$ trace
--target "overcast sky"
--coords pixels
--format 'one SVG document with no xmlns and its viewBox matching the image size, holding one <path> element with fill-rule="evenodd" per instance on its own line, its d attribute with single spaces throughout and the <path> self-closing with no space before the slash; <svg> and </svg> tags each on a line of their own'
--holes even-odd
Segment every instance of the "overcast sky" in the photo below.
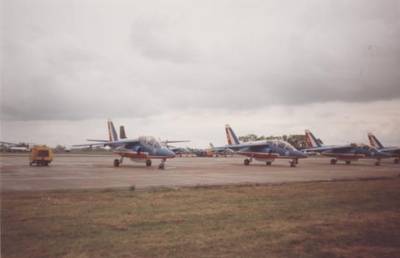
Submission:
<svg viewBox="0 0 400 258">
<path fill-rule="evenodd" d="M 308 127 L 327 143 L 344 143 L 354 141 L 366 141 L 366 132 L 373 131 L 387 144 L 400 144 L 400 1 L 363 0 L 253 1 L 169 1 L 29 0 L 2 0 L 1 99 L 1 141 L 28 141 L 53 145 L 81 143 L 87 138 L 106 138 L 106 118 L 113 118 L 117 124 L 123 123 L 132 138 L 140 134 L 150 134 L 165 139 L 180 138 L 193 140 L 192 145 L 200 147 L 212 142 L 225 145 L 224 124 L 230 123 L 239 135 L 254 133 L 267 135 L 301 133 Z"/>
</svg>

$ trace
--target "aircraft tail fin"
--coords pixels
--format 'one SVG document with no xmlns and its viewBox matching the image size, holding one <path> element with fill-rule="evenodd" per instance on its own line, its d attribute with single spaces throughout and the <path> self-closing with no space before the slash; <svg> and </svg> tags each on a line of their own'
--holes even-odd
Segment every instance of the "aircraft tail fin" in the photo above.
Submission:
<svg viewBox="0 0 400 258">
<path fill-rule="evenodd" d="M 212 144 L 210 141 L 209 146 L 212 148 L 214 148 L 213 142 Z"/>
<path fill-rule="evenodd" d="M 320 141 L 312 134 L 310 130 L 306 129 L 308 130 L 305 130 L 305 135 L 306 139 L 307 147 L 310 148 L 322 147 L 322 145 Z"/>
<path fill-rule="evenodd" d="M 377 148 L 377 149 L 381 149 L 385 147 L 381 144 L 381 143 L 373 133 L 368 133 L 368 135 L 369 141 L 371 146 Z"/>
<path fill-rule="evenodd" d="M 230 126 L 230 125 L 227 124 L 225 127 L 226 134 L 228 143 L 230 145 L 235 145 L 240 144 L 240 142 L 236 135 Z"/>
<path fill-rule="evenodd" d="M 125 131 L 125 129 L 123 125 L 121 125 L 120 128 L 120 139 L 126 139 L 127 137 Z"/>
<path fill-rule="evenodd" d="M 115 129 L 113 122 L 110 120 L 108 120 L 107 125 L 108 126 L 109 140 L 110 142 L 117 141 L 118 141 L 118 136 Z"/>
</svg>

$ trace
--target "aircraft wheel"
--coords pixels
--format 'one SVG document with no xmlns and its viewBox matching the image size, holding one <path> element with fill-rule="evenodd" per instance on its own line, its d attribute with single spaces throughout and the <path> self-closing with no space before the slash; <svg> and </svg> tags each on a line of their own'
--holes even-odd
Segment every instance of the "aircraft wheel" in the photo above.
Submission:
<svg viewBox="0 0 400 258">
<path fill-rule="evenodd" d="M 395 164 L 399 164 L 400 163 L 400 159 L 396 158 L 394 161 Z"/>
<path fill-rule="evenodd" d="M 245 159 L 244 161 L 244 165 L 248 166 L 250 164 L 250 160 L 249 159 Z"/>
<path fill-rule="evenodd" d="M 165 167 L 164 163 L 161 163 L 158 168 L 161 169 L 165 169 Z"/>
<path fill-rule="evenodd" d="M 347 160 L 349 161 L 345 161 L 345 163 L 346 165 L 350 165 L 351 163 L 351 161 Z"/>
<path fill-rule="evenodd" d="M 119 167 L 120 163 L 118 159 L 115 159 L 113 163 L 114 167 Z"/>
<path fill-rule="evenodd" d="M 150 160 L 146 160 L 146 166 L 149 167 L 152 165 L 152 161 Z"/>
<path fill-rule="evenodd" d="M 33 164 L 33 162 L 29 162 L 29 166 L 32 166 Z"/>
<path fill-rule="evenodd" d="M 331 159 L 330 163 L 333 165 L 335 165 L 337 161 L 336 159 Z"/>
<path fill-rule="evenodd" d="M 267 166 L 271 166 L 272 164 L 272 162 L 271 161 L 267 161 L 266 164 Z"/>
<path fill-rule="evenodd" d="M 380 166 L 380 161 L 376 161 L 375 164 L 375 166 Z"/>
<path fill-rule="evenodd" d="M 296 167 L 296 165 L 295 161 L 290 161 L 290 167 Z"/>
</svg>

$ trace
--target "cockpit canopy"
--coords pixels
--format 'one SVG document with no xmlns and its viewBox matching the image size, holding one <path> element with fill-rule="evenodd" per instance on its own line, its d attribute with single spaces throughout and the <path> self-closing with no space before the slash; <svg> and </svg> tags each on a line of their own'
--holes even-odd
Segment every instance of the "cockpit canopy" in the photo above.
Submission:
<svg viewBox="0 0 400 258">
<path fill-rule="evenodd" d="M 273 140 L 268 142 L 274 146 L 278 146 L 276 147 L 282 148 L 286 150 L 292 151 L 297 150 L 289 143 L 284 141 L 278 140 Z"/>
<path fill-rule="evenodd" d="M 140 143 L 145 145 L 149 145 L 156 148 L 160 148 L 161 146 L 161 144 L 152 136 L 143 136 L 139 137 L 139 139 Z"/>
<path fill-rule="evenodd" d="M 365 150 L 372 151 L 376 151 L 376 148 L 365 144 L 359 144 L 360 147 Z"/>
<path fill-rule="evenodd" d="M 365 150 L 371 151 L 376 150 L 376 148 L 362 143 L 351 143 L 350 146 L 352 147 L 359 148 Z"/>
</svg>

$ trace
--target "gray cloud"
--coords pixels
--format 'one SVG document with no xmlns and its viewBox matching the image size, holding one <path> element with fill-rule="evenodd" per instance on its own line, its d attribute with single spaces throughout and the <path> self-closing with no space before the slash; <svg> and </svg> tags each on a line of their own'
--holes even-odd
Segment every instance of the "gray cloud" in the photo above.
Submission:
<svg viewBox="0 0 400 258">
<path fill-rule="evenodd" d="M 334 101 L 365 102 L 400 98 L 400 41 L 400 5 L 398 1 L 241 1 L 232 2 L 194 1 L 143 2 L 139 1 L 96 2 L 82 1 L 77 5 L 67 2 L 42 1 L 6 0 L 4 6 L 2 49 L 1 118 L 11 120 L 79 119 L 113 117 L 144 117 L 181 109 L 252 110 L 277 105 L 299 105 Z"/>
</svg>

